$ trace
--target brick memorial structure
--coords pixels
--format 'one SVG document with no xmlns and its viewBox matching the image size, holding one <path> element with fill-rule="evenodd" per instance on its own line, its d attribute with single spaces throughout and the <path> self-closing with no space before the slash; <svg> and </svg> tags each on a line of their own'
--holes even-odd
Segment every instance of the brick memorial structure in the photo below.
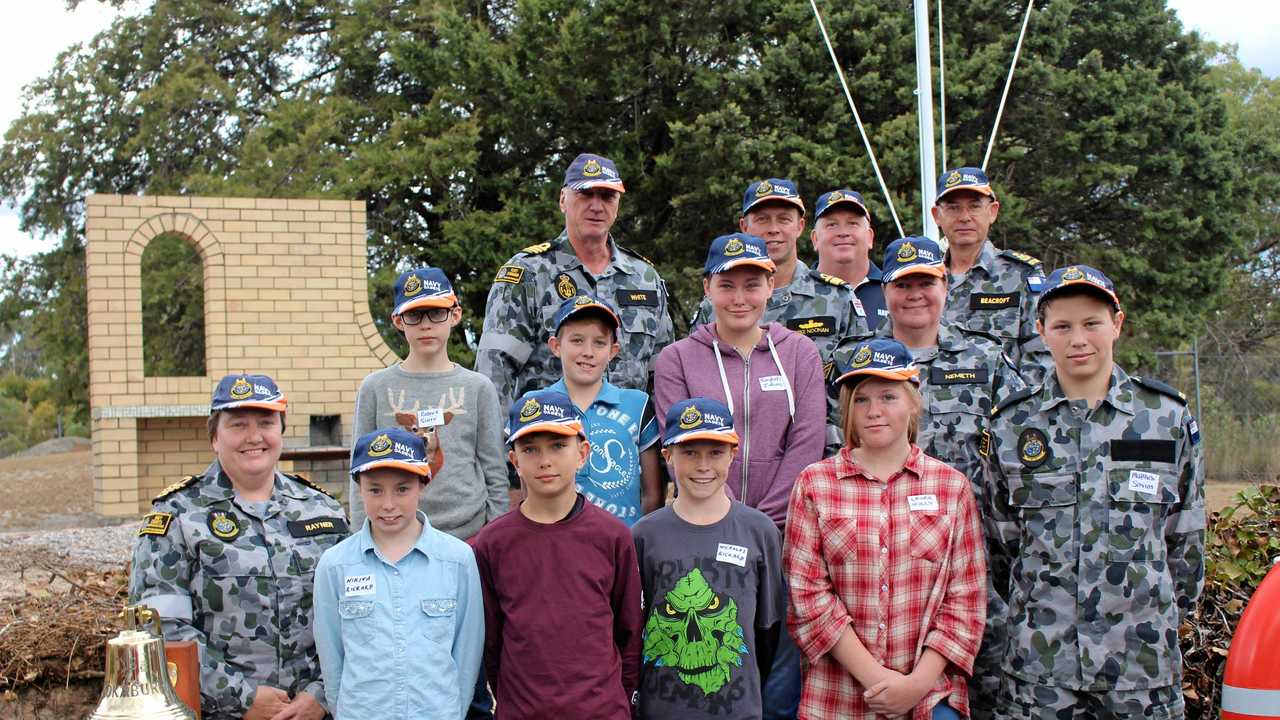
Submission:
<svg viewBox="0 0 1280 720">
<path fill-rule="evenodd" d="M 218 379 L 232 372 L 260 372 L 274 377 L 289 398 L 282 469 L 306 472 L 332 489 L 345 492 L 347 459 L 356 391 L 365 375 L 399 360 L 378 334 L 368 307 L 364 202 L 326 200 L 92 195 L 86 198 L 86 260 L 89 374 L 95 512 L 112 516 L 133 516 L 149 507 L 153 495 L 185 475 L 202 472 L 213 457 L 206 430 L 210 392 Z M 197 377 L 149 377 L 144 375 L 141 282 L 141 258 L 149 240 L 171 233 L 194 245 L 202 261 L 206 375 Z"/>
</svg>

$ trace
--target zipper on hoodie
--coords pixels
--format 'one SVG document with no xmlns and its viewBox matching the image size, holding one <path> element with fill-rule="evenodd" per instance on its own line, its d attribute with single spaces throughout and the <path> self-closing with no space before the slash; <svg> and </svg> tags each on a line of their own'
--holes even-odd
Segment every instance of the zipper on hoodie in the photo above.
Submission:
<svg viewBox="0 0 1280 720">
<path fill-rule="evenodd" d="M 754 351 L 754 346 L 744 359 L 744 392 L 743 415 L 742 462 L 741 467 L 742 471 L 740 501 L 747 505 L 747 486 L 749 466 L 750 434 L 749 414 L 750 408 L 750 391 L 751 387 L 750 380 L 751 356 Z"/>
</svg>

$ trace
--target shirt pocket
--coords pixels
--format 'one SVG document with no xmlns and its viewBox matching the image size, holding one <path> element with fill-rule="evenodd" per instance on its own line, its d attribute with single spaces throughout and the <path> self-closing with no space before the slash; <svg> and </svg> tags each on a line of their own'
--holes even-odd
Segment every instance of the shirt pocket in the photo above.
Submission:
<svg viewBox="0 0 1280 720">
<path fill-rule="evenodd" d="M 931 513 L 917 511 L 910 513 L 910 552 L 913 559 L 924 560 L 934 564 L 946 557 L 950 542 L 951 517 L 947 514 L 939 512 Z"/>
<path fill-rule="evenodd" d="M 430 598 L 421 600 L 420 606 L 422 615 L 422 631 L 428 640 L 434 643 L 444 645 L 451 645 L 455 627 L 456 617 L 456 598 Z"/>
<path fill-rule="evenodd" d="M 1022 554 L 1062 563 L 1074 563 L 1076 552 L 1074 540 L 1078 481 L 1076 473 L 1059 471 L 1040 473 L 1029 473 L 1020 466 L 1004 468 L 1009 482 L 1008 504 L 1020 515 Z"/>
<path fill-rule="evenodd" d="M 1166 558 L 1166 546 L 1163 530 L 1170 506 L 1179 502 L 1178 479 L 1173 465 L 1153 463 L 1112 466 L 1108 471 L 1107 562 L 1164 562 Z"/>
<path fill-rule="evenodd" d="M 643 388 L 647 380 L 650 366 L 656 354 L 656 335 L 660 316 L 658 307 L 641 306 L 619 307 L 621 327 L 620 337 L 621 351 L 609 365 L 609 377 L 611 382 L 623 387 Z M 651 293 L 657 298 L 656 289 L 640 288 L 644 292 Z"/>
<path fill-rule="evenodd" d="M 822 553 L 829 563 L 837 565 L 852 564 L 857 558 L 857 531 L 858 527 L 857 518 L 850 516 L 829 516 L 823 519 L 821 531 Z"/>
<path fill-rule="evenodd" d="M 374 637 L 375 633 L 373 628 L 374 620 L 374 600 L 340 600 L 338 604 L 338 613 L 340 618 L 342 634 L 344 638 L 357 640 L 362 643 L 367 643 Z"/>
</svg>

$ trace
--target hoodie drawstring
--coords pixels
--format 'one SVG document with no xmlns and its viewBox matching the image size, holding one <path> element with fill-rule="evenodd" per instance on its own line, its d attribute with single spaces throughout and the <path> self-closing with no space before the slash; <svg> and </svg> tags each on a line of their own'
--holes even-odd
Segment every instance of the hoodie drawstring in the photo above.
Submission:
<svg viewBox="0 0 1280 720">
<path fill-rule="evenodd" d="M 734 406 L 733 395 L 730 389 L 721 354 L 717 339 L 712 338 L 713 352 L 715 356 L 723 389 L 726 397 L 728 407 L 731 415 L 734 413 Z"/>
<path fill-rule="evenodd" d="M 789 407 L 790 418 L 794 421 L 795 413 L 795 400 L 792 386 L 777 352 L 776 347 L 771 334 L 766 333 L 769 349 L 776 366 L 780 374 L 783 379 Z"/>
</svg>

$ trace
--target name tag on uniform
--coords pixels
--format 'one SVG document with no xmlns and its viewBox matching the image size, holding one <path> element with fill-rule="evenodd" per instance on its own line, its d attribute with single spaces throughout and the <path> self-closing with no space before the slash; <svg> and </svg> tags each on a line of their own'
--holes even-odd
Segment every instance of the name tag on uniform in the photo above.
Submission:
<svg viewBox="0 0 1280 720">
<path fill-rule="evenodd" d="M 1021 293 L 1008 293 L 1006 294 L 975 294 L 971 295 L 970 306 L 970 310 L 997 310 L 1016 305 Z"/>
<path fill-rule="evenodd" d="M 766 392 L 771 391 L 786 391 L 786 380 L 780 375 L 774 375 L 772 376 L 766 376 L 759 378 L 761 390 Z"/>
<path fill-rule="evenodd" d="M 326 534 L 348 534 L 348 526 L 346 520 L 340 517 L 318 517 L 313 519 L 290 521 L 286 523 L 291 536 L 300 538 Z"/>
<path fill-rule="evenodd" d="M 344 597 L 367 596 L 375 595 L 376 589 L 375 580 L 373 574 L 367 574 L 355 576 L 346 576 L 344 583 Z"/>
<path fill-rule="evenodd" d="M 430 408 L 417 411 L 417 423 L 418 427 L 434 427 L 444 425 L 444 415 L 441 408 Z"/>
<path fill-rule="evenodd" d="M 1159 478 L 1158 474 L 1137 470 L 1130 471 L 1128 486 L 1130 491 L 1152 495 L 1156 494 L 1158 490 Z"/>
<path fill-rule="evenodd" d="M 986 384 L 988 380 L 988 370 L 984 368 L 967 369 L 963 368 L 945 368 L 931 367 L 929 380 L 930 384 L 937 385 L 960 384 Z"/>
<path fill-rule="evenodd" d="M 922 511 L 929 511 L 936 512 L 939 508 L 937 497 L 933 494 L 915 495 L 908 496 L 908 504 L 909 510 L 913 512 Z"/>
<path fill-rule="evenodd" d="M 815 317 L 796 318 L 786 321 L 785 326 L 789 329 L 809 337 L 826 337 L 834 335 L 836 331 L 836 318 L 832 316 L 813 316 Z"/>
<path fill-rule="evenodd" d="M 745 567 L 748 554 L 748 548 L 746 547 L 723 543 L 719 543 L 717 549 L 716 560 L 719 562 L 725 562 L 736 565 L 740 567 Z"/>
<path fill-rule="evenodd" d="M 634 289 L 621 289 L 616 291 L 615 296 L 615 301 L 618 306 L 639 306 L 658 307 L 658 295 L 656 290 Z"/>
</svg>

